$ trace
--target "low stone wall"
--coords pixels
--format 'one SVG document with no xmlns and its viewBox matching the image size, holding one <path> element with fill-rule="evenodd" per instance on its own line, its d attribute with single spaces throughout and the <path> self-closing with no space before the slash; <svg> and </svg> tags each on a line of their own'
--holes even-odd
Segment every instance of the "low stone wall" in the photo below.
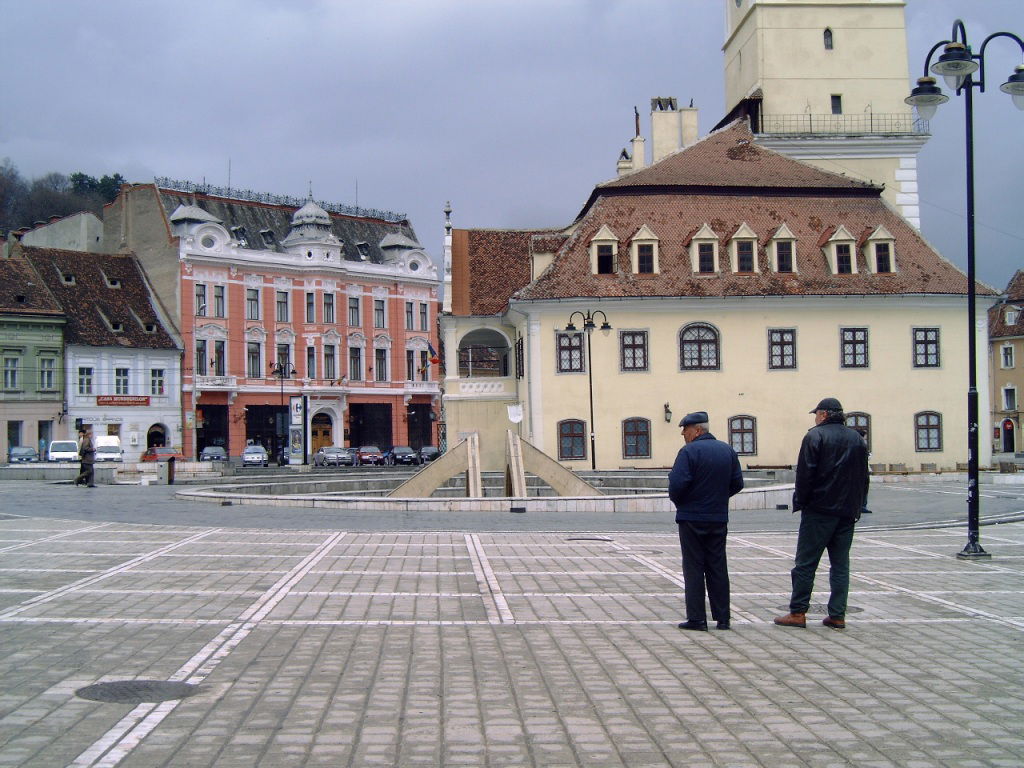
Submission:
<svg viewBox="0 0 1024 768">
<path fill-rule="evenodd" d="M 593 496 L 589 497 L 538 497 L 516 498 L 505 497 L 465 498 L 386 498 L 297 494 L 255 494 L 239 492 L 236 487 L 228 486 L 177 491 L 176 498 L 214 503 L 250 504 L 270 506 L 400 512 L 430 511 L 461 512 L 506 512 L 513 508 L 524 511 L 571 512 L 643 512 L 674 513 L 674 507 L 666 494 Z M 748 488 L 732 498 L 729 509 L 740 510 L 775 509 L 790 503 L 794 486 L 790 484 Z"/>
</svg>

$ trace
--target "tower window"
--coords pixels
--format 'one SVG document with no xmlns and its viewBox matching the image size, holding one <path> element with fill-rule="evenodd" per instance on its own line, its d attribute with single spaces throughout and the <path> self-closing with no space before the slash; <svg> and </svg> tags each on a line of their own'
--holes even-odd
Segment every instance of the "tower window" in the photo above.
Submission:
<svg viewBox="0 0 1024 768">
<path fill-rule="evenodd" d="M 830 28 L 826 28 L 823 33 L 824 47 L 827 50 L 833 50 L 833 34 Z"/>
</svg>

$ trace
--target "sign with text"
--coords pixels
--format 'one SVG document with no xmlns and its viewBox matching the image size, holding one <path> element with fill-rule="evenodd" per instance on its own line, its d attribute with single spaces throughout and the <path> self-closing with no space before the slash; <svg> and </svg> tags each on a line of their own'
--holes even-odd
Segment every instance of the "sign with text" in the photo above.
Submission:
<svg viewBox="0 0 1024 768">
<path fill-rule="evenodd" d="M 150 396 L 112 395 L 97 395 L 96 400 L 96 406 L 125 406 L 148 407 L 150 403 Z"/>
</svg>

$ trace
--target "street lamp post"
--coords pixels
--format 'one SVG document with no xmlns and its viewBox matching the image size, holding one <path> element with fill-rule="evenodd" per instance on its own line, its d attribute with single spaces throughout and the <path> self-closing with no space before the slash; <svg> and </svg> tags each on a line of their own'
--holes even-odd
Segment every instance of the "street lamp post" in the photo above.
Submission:
<svg viewBox="0 0 1024 768">
<path fill-rule="evenodd" d="M 612 329 L 604 312 L 600 310 L 593 311 L 589 310 L 583 311 L 575 311 L 570 315 L 569 320 L 565 328 L 565 332 L 573 332 L 577 330 L 572 321 L 577 314 L 583 319 L 583 329 L 586 334 L 586 362 L 588 378 L 589 411 L 590 419 L 589 426 L 590 448 L 592 469 L 596 469 L 596 455 L 592 366 L 591 335 L 596 326 L 595 317 L 599 314 L 603 320 L 599 330 L 607 332 Z"/>
<path fill-rule="evenodd" d="M 979 413 L 976 370 L 977 360 L 976 336 L 975 231 L 973 122 L 973 88 L 985 91 L 985 49 L 989 42 L 998 37 L 1006 37 L 1016 41 L 1024 54 L 1024 40 L 1010 32 L 996 32 L 985 38 L 978 53 L 974 55 L 968 42 L 964 23 L 958 19 L 954 23 L 950 39 L 940 41 L 933 46 L 925 59 L 924 74 L 904 102 L 916 108 L 921 118 L 930 120 L 938 106 L 949 100 L 929 74 L 929 64 L 931 72 L 944 76 L 948 86 L 965 97 L 966 135 L 967 276 L 968 286 L 968 343 L 969 365 L 967 410 L 968 424 L 968 542 L 957 557 L 973 559 L 991 557 L 979 544 L 980 522 L 978 489 L 979 467 Z M 1019 65 L 999 89 L 1012 96 L 1015 106 L 1024 110 L 1024 65 Z M 935 63 L 931 63 L 932 57 L 941 46 L 944 50 Z"/>
<path fill-rule="evenodd" d="M 288 362 L 280 361 L 275 363 L 271 363 L 269 367 L 271 375 L 278 377 L 280 381 L 280 405 L 283 409 L 285 405 L 284 398 L 284 380 L 298 373 L 294 366 Z M 284 421 L 284 435 L 280 446 L 288 446 L 288 419 L 286 414 Z M 279 447 L 278 453 L 280 458 L 284 449 Z"/>
</svg>

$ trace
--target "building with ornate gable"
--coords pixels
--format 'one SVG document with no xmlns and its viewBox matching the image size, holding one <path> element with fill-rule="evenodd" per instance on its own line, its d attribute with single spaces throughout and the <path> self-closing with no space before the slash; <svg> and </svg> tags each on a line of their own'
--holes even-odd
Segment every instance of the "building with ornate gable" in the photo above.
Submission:
<svg viewBox="0 0 1024 768">
<path fill-rule="evenodd" d="M 505 429 L 512 429 L 570 468 L 665 467 L 681 445 L 677 423 L 688 410 L 708 410 L 713 434 L 734 444 L 745 466 L 791 465 L 811 419 L 807 414 L 822 396 L 838 396 L 850 414 L 850 424 L 865 429 L 875 463 L 952 468 L 965 460 L 966 277 L 923 240 L 915 228 L 882 198 L 882 187 L 825 171 L 759 146 L 745 121 L 736 121 L 686 148 L 596 187 L 575 220 L 561 231 L 448 230 L 445 267 L 452 275 L 442 320 L 445 362 L 445 417 L 450 438 L 477 430 L 488 466 L 502 465 Z M 979 313 L 986 311 L 995 292 L 979 284 Z M 982 384 L 982 413 L 987 412 L 987 384 Z M 984 364 L 978 381 L 989 380 Z"/>
<path fill-rule="evenodd" d="M 325 445 L 406 444 L 416 447 L 436 443 L 435 413 L 440 401 L 434 363 L 438 293 L 438 270 L 419 244 L 411 226 L 403 215 L 196 186 L 164 179 L 157 184 L 127 185 L 104 213 L 106 247 L 135 250 L 158 295 L 179 328 L 186 352 L 183 379 L 184 430 L 181 444 L 186 455 L 195 455 L 206 445 L 221 445 L 236 457 L 248 443 L 261 443 L 275 456 L 286 448 L 293 462 Z M 308 440 L 295 442 L 296 427 Z"/>
</svg>

